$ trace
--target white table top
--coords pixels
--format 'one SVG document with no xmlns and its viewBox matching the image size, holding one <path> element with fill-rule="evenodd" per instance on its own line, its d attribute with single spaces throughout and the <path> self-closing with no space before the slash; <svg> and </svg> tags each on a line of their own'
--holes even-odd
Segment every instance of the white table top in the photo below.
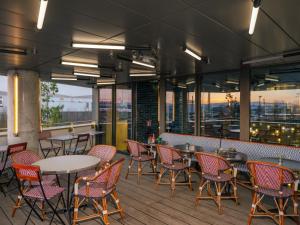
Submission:
<svg viewBox="0 0 300 225">
<path fill-rule="evenodd" d="M 0 154 L 2 152 L 6 152 L 8 147 L 7 145 L 0 145 Z"/>
<path fill-rule="evenodd" d="M 36 162 L 31 165 L 40 166 L 41 172 L 44 174 L 59 174 L 74 173 L 88 169 L 96 167 L 100 162 L 100 159 L 96 157 L 92 156 L 84 155 L 68 155 L 64 156 L 60 156 L 43 159 Z"/>
</svg>

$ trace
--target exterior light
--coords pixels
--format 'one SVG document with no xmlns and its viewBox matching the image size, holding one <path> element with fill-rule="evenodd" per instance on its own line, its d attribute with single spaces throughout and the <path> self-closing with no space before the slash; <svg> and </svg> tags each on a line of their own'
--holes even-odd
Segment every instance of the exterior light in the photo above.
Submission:
<svg viewBox="0 0 300 225">
<path fill-rule="evenodd" d="M 14 96 L 13 100 L 14 114 L 14 121 L 13 134 L 16 136 L 18 136 L 19 128 L 19 98 L 18 100 L 19 94 L 19 78 L 17 74 L 13 77 Z"/>
<path fill-rule="evenodd" d="M 135 64 L 147 67 L 151 68 L 155 68 L 155 66 L 150 64 L 146 63 L 140 61 L 132 60 L 132 63 Z"/>
<path fill-rule="evenodd" d="M 72 43 L 72 47 L 77 48 L 82 48 L 95 49 L 99 49 L 116 50 L 125 50 L 125 46 L 121 45 L 115 45 L 99 44 L 95 44 L 79 43 Z"/>
<path fill-rule="evenodd" d="M 94 68 L 98 68 L 98 64 L 85 63 L 81 63 L 68 61 L 61 61 L 61 64 L 64 65 L 74 66 L 83 67 Z"/>
<path fill-rule="evenodd" d="M 198 55 L 192 51 L 186 48 L 184 50 L 185 54 L 186 53 L 200 61 L 202 60 L 202 57 Z"/>
<path fill-rule="evenodd" d="M 48 0 L 41 0 L 40 3 L 39 13 L 38 18 L 37 25 L 37 29 L 41 30 L 43 26 L 45 16 L 48 2 Z"/>
<path fill-rule="evenodd" d="M 254 0 L 253 3 L 253 5 L 251 17 L 249 29 L 249 33 L 251 36 L 254 32 L 257 18 L 259 10 L 259 8 L 261 4 L 261 0 Z"/>
<path fill-rule="evenodd" d="M 75 72 L 73 73 L 75 76 L 79 76 L 92 77 L 100 77 L 100 74 L 87 73 L 81 72 Z"/>
</svg>

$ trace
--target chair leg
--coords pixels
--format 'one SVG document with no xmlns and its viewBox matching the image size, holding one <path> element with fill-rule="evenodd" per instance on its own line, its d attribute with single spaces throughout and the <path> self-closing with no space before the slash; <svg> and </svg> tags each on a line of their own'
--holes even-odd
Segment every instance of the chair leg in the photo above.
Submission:
<svg viewBox="0 0 300 225">
<path fill-rule="evenodd" d="M 204 188 L 205 181 L 202 177 L 201 180 L 202 181 L 200 181 L 198 194 L 196 196 L 195 204 L 196 206 L 199 205 L 200 199 L 202 195 L 203 188 Z"/>
<path fill-rule="evenodd" d="M 14 217 L 17 209 L 20 208 L 21 204 L 22 197 L 23 196 L 19 195 L 18 194 L 15 206 L 13 207 L 12 216 L 13 217 Z"/>
<path fill-rule="evenodd" d="M 279 198 L 279 225 L 284 225 L 284 216 L 285 218 L 284 213 L 284 207 L 283 198 Z"/>
<path fill-rule="evenodd" d="M 159 186 L 164 172 L 164 168 L 161 167 L 160 170 L 160 172 L 158 176 L 156 184 L 156 188 L 158 188 L 158 186 Z"/>
<path fill-rule="evenodd" d="M 78 220 L 78 216 L 79 204 L 79 199 L 78 195 L 74 195 L 74 203 L 73 218 L 73 225 L 76 225 L 76 221 Z"/>
<path fill-rule="evenodd" d="M 121 218 L 123 222 L 125 216 L 124 213 L 123 209 L 120 204 L 120 198 L 119 200 L 118 195 L 115 189 L 112 193 L 112 195 L 117 207 L 117 209 L 119 212 Z"/>
<path fill-rule="evenodd" d="M 235 200 L 236 205 L 240 204 L 239 203 L 238 200 L 237 191 L 237 187 L 236 178 L 234 182 L 232 182 L 233 192 Z"/>
<path fill-rule="evenodd" d="M 5 198 L 6 196 L 6 194 L 4 189 L 1 183 L 0 186 L 0 193 L 1 191 L 4 196 Z"/>
<path fill-rule="evenodd" d="M 34 200 L 33 205 L 30 205 L 31 209 L 26 220 L 25 225 L 27 225 L 27 224 L 32 213 L 35 209 L 34 208 L 37 200 Z"/>
<path fill-rule="evenodd" d="M 175 181 L 176 183 L 175 178 L 175 171 L 171 170 L 171 196 L 173 196 L 175 191 Z"/>
<path fill-rule="evenodd" d="M 221 193 L 222 195 L 221 190 L 221 183 L 219 182 L 218 181 L 216 186 L 217 188 L 217 198 L 218 212 L 221 216 L 222 213 L 221 200 Z"/>
<path fill-rule="evenodd" d="M 140 184 L 140 180 L 142 173 L 142 162 L 140 161 L 138 161 L 138 172 L 137 170 L 138 174 L 137 179 L 137 183 Z"/>
<path fill-rule="evenodd" d="M 297 225 L 300 225 L 300 220 L 299 216 L 300 218 L 298 204 L 297 194 L 294 194 L 293 198 L 292 196 L 293 206 L 293 211 L 294 215 L 296 215 L 298 216 L 295 216 L 295 220 Z"/>
<path fill-rule="evenodd" d="M 128 179 L 128 176 L 131 170 L 132 164 L 133 166 L 133 161 L 131 157 L 129 164 L 126 176 L 125 175 L 125 179 Z"/>
<path fill-rule="evenodd" d="M 63 225 L 65 225 L 65 223 L 60 216 L 56 210 L 58 205 L 59 205 L 59 202 L 63 195 L 64 194 L 61 194 L 58 200 L 56 207 L 52 207 L 54 206 L 50 203 L 50 201 L 46 199 L 47 204 L 48 204 L 51 209 L 53 213 L 53 219 L 55 215 L 60 221 Z"/>
<path fill-rule="evenodd" d="M 189 168 L 184 171 L 187 173 L 188 177 L 188 182 L 189 188 L 192 192 L 193 190 L 191 179 L 191 169 Z"/>
<path fill-rule="evenodd" d="M 248 221 L 247 225 L 251 225 L 254 213 L 255 213 L 257 198 L 257 194 L 258 193 L 254 192 L 252 198 L 252 204 L 248 219 Z"/>
<path fill-rule="evenodd" d="M 108 217 L 108 212 L 107 203 L 106 196 L 102 198 L 102 203 L 103 213 L 102 211 L 103 215 L 103 220 L 105 225 L 108 225 L 109 224 Z"/>
</svg>

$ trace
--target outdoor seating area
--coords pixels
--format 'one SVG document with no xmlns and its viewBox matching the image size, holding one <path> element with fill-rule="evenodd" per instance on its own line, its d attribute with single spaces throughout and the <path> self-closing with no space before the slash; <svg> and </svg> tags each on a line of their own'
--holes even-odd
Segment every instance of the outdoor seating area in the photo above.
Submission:
<svg viewBox="0 0 300 225">
<path fill-rule="evenodd" d="M 120 224 L 137 225 L 300 225 L 300 69 L 299 0 L 276 1 L 272 0 L 91 0 L 34 0 L 30 1 L 2 0 L 0 7 L 0 225 L 95 225 L 116 225 Z"/>
</svg>

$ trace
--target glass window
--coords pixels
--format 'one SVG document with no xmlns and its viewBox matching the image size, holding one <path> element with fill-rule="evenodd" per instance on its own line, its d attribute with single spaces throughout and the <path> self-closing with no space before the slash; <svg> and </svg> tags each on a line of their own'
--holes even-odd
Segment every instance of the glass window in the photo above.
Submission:
<svg viewBox="0 0 300 225">
<path fill-rule="evenodd" d="M 92 122 L 92 89 L 90 88 L 83 87 L 71 85 L 60 84 L 53 82 L 41 82 L 41 101 L 42 123 L 42 127 L 57 126 L 67 125 L 72 124 Z"/>
<path fill-rule="evenodd" d="M 231 73 L 207 74 L 203 76 L 203 81 L 201 87 L 201 135 L 207 136 L 218 137 L 223 137 L 228 138 L 239 139 L 240 129 L 239 122 L 240 124 L 240 106 L 239 77 L 239 72 Z"/>
<path fill-rule="evenodd" d="M 251 115 L 250 140 L 254 141 L 267 143 L 300 146 L 300 65 L 295 65 L 293 66 L 284 66 L 269 68 L 252 69 L 251 105 Z"/>
<path fill-rule="evenodd" d="M 111 145 L 112 143 L 112 88 L 110 87 L 106 87 L 104 88 L 100 88 L 99 91 L 99 121 L 100 131 L 104 131 L 103 142 L 106 144 Z"/>
<path fill-rule="evenodd" d="M 7 130 L 7 77 L 5 76 L 0 75 L 0 133 L 2 132 L 6 132 Z"/>
<path fill-rule="evenodd" d="M 132 93 L 131 89 L 124 85 L 118 85 L 116 91 L 116 145 L 118 150 L 127 150 L 127 147 L 126 140 L 131 138 L 132 136 Z"/>
<path fill-rule="evenodd" d="M 177 78 L 167 79 L 166 84 L 166 130 L 169 132 L 185 134 L 194 134 L 195 118 L 195 81 L 194 77 L 185 77 L 183 78 Z"/>
</svg>

